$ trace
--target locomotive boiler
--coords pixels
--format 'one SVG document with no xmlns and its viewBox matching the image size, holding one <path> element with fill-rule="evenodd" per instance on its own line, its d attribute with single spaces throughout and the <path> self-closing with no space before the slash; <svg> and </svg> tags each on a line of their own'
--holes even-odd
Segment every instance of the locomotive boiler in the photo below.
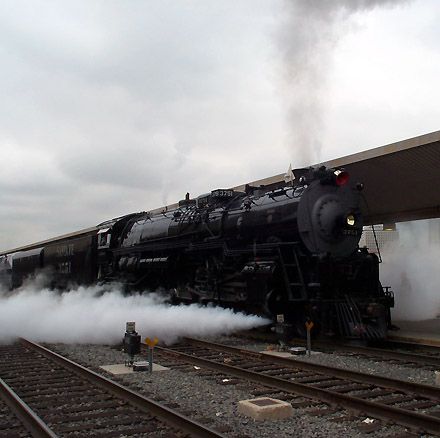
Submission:
<svg viewBox="0 0 440 438">
<path fill-rule="evenodd" d="M 212 303 L 268 317 L 289 327 L 298 336 L 306 336 L 306 322 L 314 322 L 313 330 L 316 334 L 371 339 L 383 339 L 391 322 L 390 310 L 394 302 L 392 292 L 382 288 L 379 279 L 378 257 L 358 247 L 363 227 L 360 204 L 362 184 L 349 182 L 349 176 L 343 169 L 296 169 L 294 184 L 274 189 L 247 186 L 245 191 L 217 190 L 197 198 L 180 201 L 177 208 L 155 214 L 139 213 L 106 222 L 84 235 L 57 240 L 47 245 L 14 254 L 12 264 L 13 283 L 19 285 L 25 275 L 39 268 L 52 268 L 55 283 L 65 286 L 72 282 L 88 283 L 117 281 L 125 285 L 128 290 L 158 290 L 168 295 L 173 302 Z"/>
</svg>

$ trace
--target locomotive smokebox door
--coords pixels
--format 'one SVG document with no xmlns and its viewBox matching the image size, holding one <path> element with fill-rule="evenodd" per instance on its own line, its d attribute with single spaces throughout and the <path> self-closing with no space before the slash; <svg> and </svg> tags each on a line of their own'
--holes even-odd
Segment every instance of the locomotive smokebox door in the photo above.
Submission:
<svg viewBox="0 0 440 438">
<path fill-rule="evenodd" d="M 132 359 L 136 355 L 140 353 L 140 349 L 141 339 L 140 335 L 135 331 L 135 322 L 126 322 L 126 332 L 124 338 L 124 349 L 125 353 L 129 355 Z"/>
</svg>

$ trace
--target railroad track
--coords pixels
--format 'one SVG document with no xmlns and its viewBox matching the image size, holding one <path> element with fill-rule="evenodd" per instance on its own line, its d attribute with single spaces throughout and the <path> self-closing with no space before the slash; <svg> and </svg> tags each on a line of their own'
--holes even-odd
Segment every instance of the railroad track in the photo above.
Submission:
<svg viewBox="0 0 440 438">
<path fill-rule="evenodd" d="M 414 353 L 415 350 L 411 344 L 399 342 L 397 345 L 390 341 L 386 346 L 390 348 L 375 348 L 362 346 L 342 344 L 330 347 L 319 347 L 322 351 L 329 352 L 329 348 L 337 349 L 338 354 L 345 354 L 355 356 L 365 356 L 372 360 L 379 360 L 410 367 L 421 368 L 428 370 L 440 370 L 440 349 L 437 347 L 425 346 L 419 345 L 417 350 L 420 353 Z"/>
<path fill-rule="evenodd" d="M 367 357 L 371 360 L 388 362 L 404 366 L 440 371 L 440 347 L 434 345 L 418 344 L 413 342 L 409 342 L 393 340 L 388 340 L 379 348 L 369 347 L 357 344 L 343 343 L 342 342 L 318 341 L 312 340 L 312 349 L 315 351 L 321 351 L 327 353 L 337 353 L 338 355 L 357 356 L 363 356 Z M 245 336 L 265 342 L 277 343 L 275 335 L 271 334 L 266 334 L 266 336 L 252 334 L 250 331 L 246 331 Z M 308 346 L 305 340 L 296 338 L 291 342 L 296 346 Z"/>
<path fill-rule="evenodd" d="M 424 385 L 310 363 L 289 358 L 275 356 L 193 339 L 186 339 L 185 343 L 171 348 L 155 347 L 157 351 L 164 357 L 166 366 L 179 366 L 183 363 L 213 371 L 229 378 L 221 379 L 228 384 L 239 383 L 244 380 L 266 387 L 259 392 L 290 401 L 294 407 L 312 406 L 317 403 L 325 403 L 340 411 L 342 407 L 349 412 L 356 412 L 390 423 L 399 424 L 417 433 L 427 433 L 440 437 L 440 388 Z M 337 415 L 333 421 L 338 421 L 342 417 Z M 333 409 L 329 410 L 327 405 L 327 413 L 334 413 Z M 296 404 L 298 397 L 300 401 Z"/>
<path fill-rule="evenodd" d="M 224 435 L 198 422 L 193 420 L 166 406 L 147 398 L 116 383 L 41 346 L 22 339 L 21 343 L 0 347 L 0 375 L 1 379 L 0 398 L 6 404 L 0 404 L 0 410 L 9 413 L 5 423 L 9 423 L 8 434 L 4 436 L 0 427 L 0 436 L 13 437 L 15 432 L 20 438 L 24 428 L 29 431 L 29 436 L 49 438 L 79 436 L 107 438 L 136 435 L 154 437 L 224 437 Z"/>
<path fill-rule="evenodd" d="M 320 342 L 312 342 L 313 351 L 321 351 L 326 353 L 350 356 L 364 356 L 370 360 L 388 362 L 393 364 L 416 368 L 421 368 L 427 370 L 436 371 L 440 370 L 440 348 L 434 346 L 410 343 L 399 341 L 389 341 L 380 348 L 370 347 L 355 344 Z M 298 346 L 307 346 L 305 340 L 295 339 L 294 344 Z"/>
<path fill-rule="evenodd" d="M 440 345 L 432 344 L 427 344 L 408 341 L 395 339 L 388 339 L 386 344 L 390 349 L 397 350 L 403 350 L 409 352 L 417 352 L 424 355 L 436 357 L 440 357 Z"/>
<path fill-rule="evenodd" d="M 31 438 L 32 436 L 30 431 L 25 427 L 24 422 L 20 418 L 17 411 L 14 406 L 12 402 L 8 401 L 8 402 L 0 396 L 0 437 L 3 438 Z M 1 394 L 5 387 L 2 381 L 0 379 L 0 392 Z"/>
</svg>

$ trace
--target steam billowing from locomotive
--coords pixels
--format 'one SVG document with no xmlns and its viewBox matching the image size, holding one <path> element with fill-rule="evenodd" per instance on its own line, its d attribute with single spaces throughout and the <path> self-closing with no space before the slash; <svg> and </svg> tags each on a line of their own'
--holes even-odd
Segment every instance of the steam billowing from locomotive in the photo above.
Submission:
<svg viewBox="0 0 440 438">
<path fill-rule="evenodd" d="M 268 323 L 265 319 L 240 313 L 235 313 L 228 309 L 201 306 L 197 304 L 176 306 L 168 304 L 164 296 L 152 293 L 124 295 L 119 284 L 101 286 L 79 287 L 64 293 L 41 286 L 43 278 L 39 278 L 37 282 L 32 281 L 12 293 L 0 290 L 0 343 L 11 342 L 20 336 L 37 342 L 90 343 L 116 344 L 121 341 L 127 321 L 136 321 L 136 327 L 142 337 L 158 338 L 162 343 L 170 344 L 182 336 L 208 336 L 226 334 L 239 330 L 254 328 Z"/>
<path fill-rule="evenodd" d="M 349 175 L 342 169 L 297 169 L 293 185 L 274 187 L 246 187 L 246 191 L 216 190 L 192 200 L 188 198 L 180 202 L 176 209 L 155 214 L 137 213 L 103 223 L 94 229 L 32 247 L 7 256 L 3 261 L 5 278 L 10 278 L 13 287 L 19 287 L 25 278 L 42 268 L 53 270 L 52 287 L 67 287 L 71 284 L 122 283 L 126 291 L 153 290 L 161 293 L 174 303 L 211 303 L 262 316 L 278 322 L 279 331 L 305 336 L 305 322 L 314 322 L 313 330 L 316 334 L 381 339 L 385 337 L 393 300 L 392 293 L 383 291 L 379 281 L 377 256 L 357 248 L 363 225 L 360 204 L 361 183 L 349 182 Z"/>
<path fill-rule="evenodd" d="M 435 318 L 440 314 L 440 295 L 437 290 L 440 280 L 440 273 L 438 269 L 438 261 L 440 257 L 440 248 L 439 235 L 430 236 L 429 226 L 439 220 L 427 221 L 418 221 L 399 224 L 399 241 L 394 245 L 388 247 L 383 250 L 383 258 L 384 262 L 381 267 L 382 278 L 389 284 L 393 284 L 399 292 L 396 298 L 396 309 L 394 313 L 395 319 L 401 321 L 417 321 Z"/>
</svg>

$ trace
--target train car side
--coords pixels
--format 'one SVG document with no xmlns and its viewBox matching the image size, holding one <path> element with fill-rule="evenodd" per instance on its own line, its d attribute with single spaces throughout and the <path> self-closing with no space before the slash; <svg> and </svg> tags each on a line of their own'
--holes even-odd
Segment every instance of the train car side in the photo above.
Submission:
<svg viewBox="0 0 440 438">
<path fill-rule="evenodd" d="M 52 283 L 58 287 L 65 288 L 70 284 L 89 285 L 96 282 L 98 270 L 97 263 L 97 234 L 86 236 L 59 242 L 44 247 L 43 265 L 45 269 L 48 269 L 52 276 Z"/>
<path fill-rule="evenodd" d="M 20 251 L 9 257 L 11 261 L 10 269 L 5 274 L 11 275 L 11 285 L 13 289 L 22 286 L 25 280 L 34 278 L 37 274 L 42 273 L 46 274 L 51 287 L 58 288 L 65 288 L 72 284 L 79 284 L 88 285 L 97 281 L 97 235 L 95 233 L 90 235 L 56 241 L 46 246 L 25 251 Z"/>
</svg>

